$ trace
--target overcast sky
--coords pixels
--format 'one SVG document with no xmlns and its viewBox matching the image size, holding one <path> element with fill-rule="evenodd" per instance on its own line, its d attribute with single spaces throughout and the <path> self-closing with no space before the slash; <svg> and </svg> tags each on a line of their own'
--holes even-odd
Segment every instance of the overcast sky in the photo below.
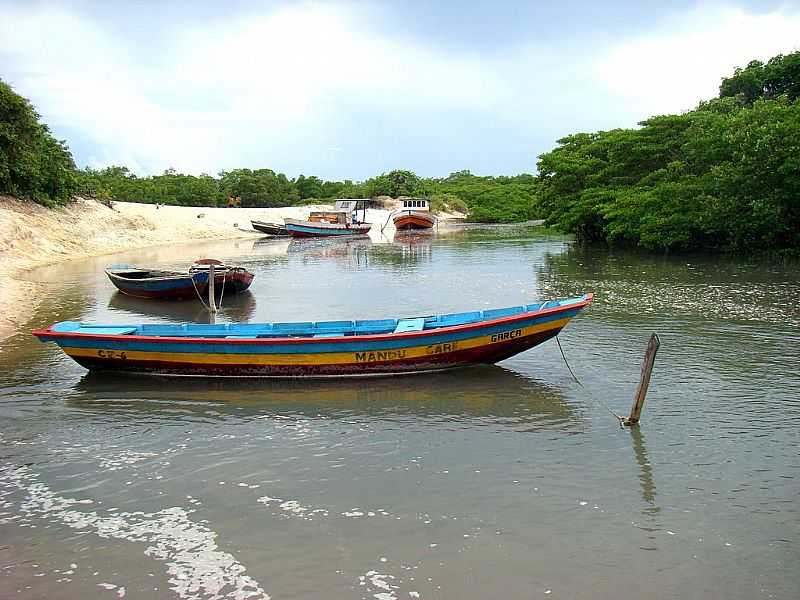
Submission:
<svg viewBox="0 0 800 600">
<path fill-rule="evenodd" d="M 332 179 L 362 179 L 399 167 L 427 176 L 442 176 L 465 168 L 482 175 L 534 172 L 537 155 L 552 148 L 558 138 L 573 132 L 632 126 L 649 115 L 683 111 L 716 94 L 721 77 L 747 62 L 800 49 L 800 1 L 653 2 L 649 0 L 528 2 L 463 2 L 399 0 L 392 2 L 180 2 L 106 1 L 41 2 L 0 0 L 0 77 L 30 99 L 58 137 L 66 139 L 80 167 L 125 164 L 143 176 L 173 167 L 186 173 L 213 173 L 238 167 L 271 168 L 293 177 L 301 173 Z"/>
</svg>

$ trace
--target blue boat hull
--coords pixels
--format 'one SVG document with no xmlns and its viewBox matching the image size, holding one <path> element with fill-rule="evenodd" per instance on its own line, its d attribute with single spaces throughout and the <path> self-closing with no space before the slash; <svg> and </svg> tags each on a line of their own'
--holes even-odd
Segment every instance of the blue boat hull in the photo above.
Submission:
<svg viewBox="0 0 800 600">
<path fill-rule="evenodd" d="M 286 226 L 287 232 L 293 237 L 332 237 L 363 236 L 367 235 L 371 227 L 371 224 L 354 224 L 349 226 L 345 226 L 332 224 L 320 224 L 312 222 L 302 223 L 294 223 L 287 221 Z"/>
</svg>

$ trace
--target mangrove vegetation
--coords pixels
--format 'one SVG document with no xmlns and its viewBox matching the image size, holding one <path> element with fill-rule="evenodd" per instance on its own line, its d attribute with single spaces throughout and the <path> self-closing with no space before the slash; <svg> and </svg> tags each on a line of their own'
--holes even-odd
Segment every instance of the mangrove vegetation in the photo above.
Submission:
<svg viewBox="0 0 800 600">
<path fill-rule="evenodd" d="M 800 242 L 800 51 L 762 63 L 756 60 L 722 81 L 719 97 L 700 104 L 695 110 L 677 115 L 656 116 L 641 122 L 639 128 L 574 134 L 559 140 L 557 148 L 540 156 L 536 210 L 549 224 L 576 235 L 579 240 L 663 251 L 712 250 L 798 252 Z"/>
</svg>

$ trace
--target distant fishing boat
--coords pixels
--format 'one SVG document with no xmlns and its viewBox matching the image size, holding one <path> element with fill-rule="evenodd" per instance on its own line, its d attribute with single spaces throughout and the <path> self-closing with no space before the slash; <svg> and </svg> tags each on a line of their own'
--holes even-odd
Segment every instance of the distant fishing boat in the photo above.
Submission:
<svg viewBox="0 0 800 600">
<path fill-rule="evenodd" d="M 183 324 L 101 325 L 64 321 L 32 333 L 42 341 L 52 341 L 77 362 L 88 369 L 171 375 L 266 377 L 385 375 L 437 371 L 481 363 L 495 363 L 529 349 L 551 338 L 592 301 L 592 294 L 579 297 L 500 309 L 395 319 L 249 324 Z"/>
<path fill-rule="evenodd" d="M 278 236 L 288 236 L 289 234 L 285 226 L 280 224 L 251 220 L 251 226 L 258 231 L 269 235 Z"/>
<path fill-rule="evenodd" d="M 226 294 L 238 293 L 249 288 L 255 275 L 242 267 L 229 266 L 215 259 L 201 259 L 192 264 L 186 273 L 141 268 L 125 264 L 118 264 L 107 267 L 105 271 L 110 280 L 122 293 L 139 298 L 182 299 L 204 297 L 208 289 L 210 264 L 214 263 L 215 271 L 214 278 L 215 288 Z"/>
<path fill-rule="evenodd" d="M 402 209 L 399 209 L 392 213 L 392 218 L 394 225 L 397 230 L 423 230 L 433 228 L 436 223 L 436 217 L 430 213 L 429 202 L 427 199 L 404 199 Z"/>
<path fill-rule="evenodd" d="M 365 222 L 366 200 L 345 200 L 337 201 L 333 210 L 325 211 L 313 211 L 307 220 L 291 219 L 284 219 L 286 228 L 289 234 L 294 237 L 320 237 L 353 236 L 367 235 L 373 224 Z M 360 206 L 363 211 L 361 221 L 356 217 Z"/>
</svg>

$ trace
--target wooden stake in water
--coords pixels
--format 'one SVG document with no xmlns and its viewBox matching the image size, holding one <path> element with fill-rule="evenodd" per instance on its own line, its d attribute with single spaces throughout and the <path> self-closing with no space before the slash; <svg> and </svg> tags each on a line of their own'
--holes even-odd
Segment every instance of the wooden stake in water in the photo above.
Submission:
<svg viewBox="0 0 800 600">
<path fill-rule="evenodd" d="M 213 314 L 217 313 L 217 308 L 215 302 L 215 270 L 214 265 L 212 262 L 209 266 L 208 280 L 209 306 L 209 311 Z"/>
<path fill-rule="evenodd" d="M 640 417 L 645 401 L 646 394 L 648 390 L 651 374 L 654 364 L 656 354 L 660 346 L 660 341 L 658 335 L 653 333 L 649 341 L 642 366 L 639 384 L 637 390 L 631 410 L 630 415 L 622 421 L 625 426 L 638 425 Z"/>
</svg>

